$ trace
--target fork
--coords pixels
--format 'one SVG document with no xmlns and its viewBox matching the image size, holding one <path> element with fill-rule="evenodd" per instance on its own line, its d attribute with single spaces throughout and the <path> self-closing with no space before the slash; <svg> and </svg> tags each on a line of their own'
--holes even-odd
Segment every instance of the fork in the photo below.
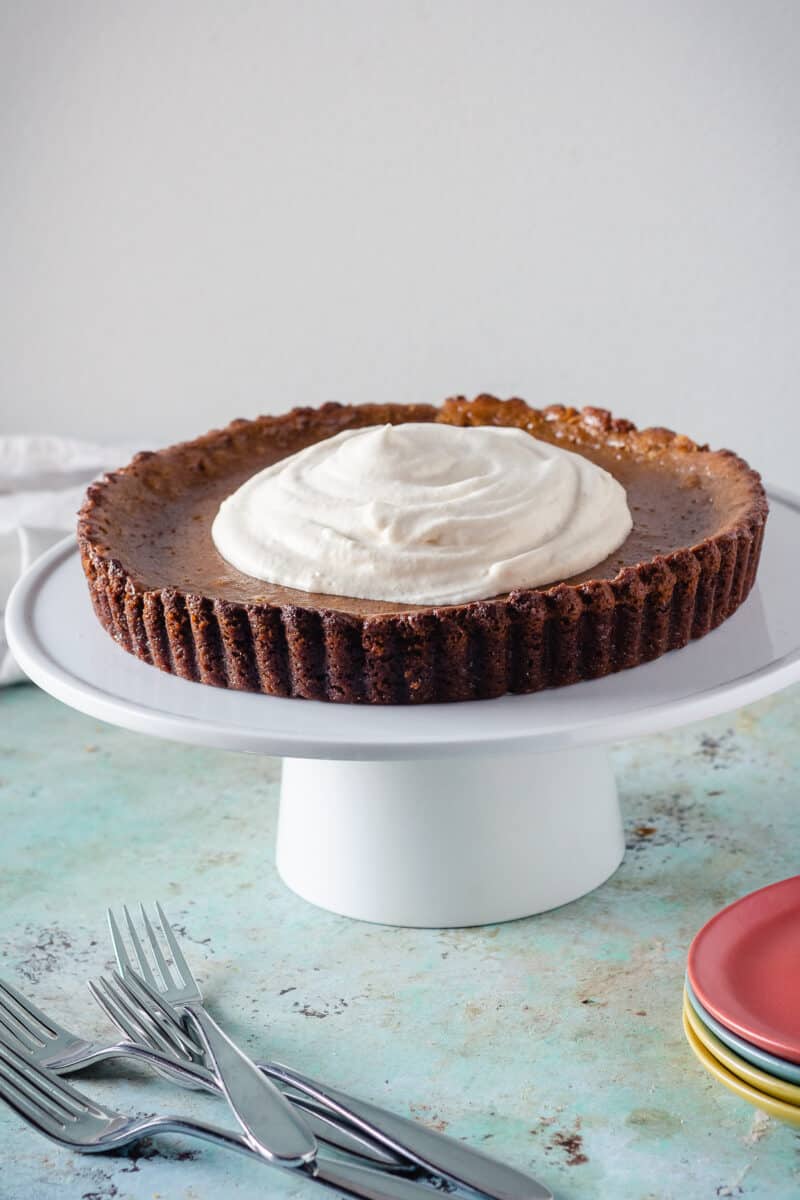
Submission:
<svg viewBox="0 0 800 1200">
<path fill-rule="evenodd" d="M 257 1064 L 266 1075 L 312 1099 L 354 1129 L 446 1185 L 462 1186 L 497 1200 L 552 1200 L 552 1193 L 531 1176 L 407 1118 L 317 1082 L 277 1062 Z M 160 903 L 154 905 L 177 981 L 170 971 L 156 931 L 143 905 L 139 905 L 146 935 L 162 984 L 158 983 L 127 906 L 123 908 L 125 922 L 138 965 L 138 973 L 130 958 L 121 931 L 112 910 L 107 910 L 112 941 L 121 976 L 139 996 L 139 1009 L 165 1027 L 171 1024 L 174 1032 L 186 1032 L 178 1010 L 182 1009 L 194 1015 L 202 1009 L 202 995 Z M 202 1047 L 195 1043 L 193 1053 L 203 1061 Z"/>
<path fill-rule="evenodd" d="M 195 1061 L 185 1047 L 196 1048 L 181 1028 L 180 1036 L 168 1021 L 156 1022 L 143 1015 L 139 1021 L 125 1022 L 124 1013 L 112 1018 L 126 1036 L 126 1040 L 108 1044 L 86 1039 L 66 1029 L 10 984 L 0 979 L 0 1035 L 31 1062 L 60 1074 L 69 1074 L 111 1059 L 135 1059 L 152 1066 L 162 1074 L 185 1087 L 219 1093 L 219 1085 L 213 1072 L 206 1066 Z M 320 1139 L 340 1150 L 388 1169 L 408 1169 L 408 1164 L 358 1133 L 342 1126 L 324 1107 L 304 1098 L 301 1105 L 304 1115 Z M 96 998 L 103 1004 L 102 996 Z"/>
<path fill-rule="evenodd" d="M 198 1138 L 249 1156 L 256 1161 L 268 1161 L 244 1135 L 204 1122 L 178 1116 L 130 1117 L 95 1102 L 60 1078 L 55 1072 L 31 1060 L 12 1045 L 0 1031 L 0 1097 L 31 1127 L 58 1144 L 82 1153 L 100 1153 L 118 1150 L 144 1138 L 166 1133 L 176 1133 Z M 304 1176 L 325 1186 L 363 1200 L 419 1200 L 432 1190 L 423 1182 L 382 1172 L 370 1167 L 318 1158 L 295 1169 Z"/>
<path fill-rule="evenodd" d="M 13 1038 L 18 1047 L 44 1067 L 60 1074 L 86 1068 L 107 1060 L 124 1057 L 141 1059 L 157 1068 L 164 1068 L 164 1056 L 169 1057 L 169 1071 L 173 1074 L 176 1059 L 168 1056 L 180 1056 L 183 1044 L 173 1029 L 169 1030 L 165 1021 L 159 1026 L 152 1020 L 149 1025 L 149 1037 L 134 1045 L 126 1041 L 107 1044 L 86 1039 L 66 1029 L 40 1009 L 8 982 L 0 980 L 0 1036 Z M 204 1072 L 195 1068 L 189 1054 L 189 1058 L 179 1058 L 181 1075 L 187 1084 L 210 1089 Z"/>
<path fill-rule="evenodd" d="M 317 1142 L 305 1120 L 275 1086 L 209 1018 L 201 1022 L 192 1017 L 203 1046 L 230 1107 L 253 1147 L 270 1161 L 285 1167 L 297 1168 L 315 1160 L 317 1153 Z M 11 1042 L 11 1052 L 17 1060 L 21 1059 L 31 1065 L 31 1056 L 18 1053 L 12 1043 L 26 1040 L 26 1032 L 11 1023 L 11 1039 L 5 1038 L 6 1048 Z M 277 1106 L 273 1100 L 276 1095 L 280 1099 Z"/>
<path fill-rule="evenodd" d="M 265 1153 L 294 1165 L 315 1158 L 317 1147 L 316 1140 L 308 1124 L 270 1079 L 262 1074 L 267 1086 L 260 1084 L 258 1075 L 252 1076 L 253 1066 L 203 1007 L 197 986 L 180 986 L 174 981 L 146 911 L 142 905 L 142 916 L 161 978 L 166 988 L 191 1018 L 201 1036 L 201 1042 L 206 1052 L 202 1058 L 211 1057 L 213 1067 L 221 1054 L 227 1069 L 215 1072 L 229 1102 L 238 1117 L 240 1099 L 248 1113 L 253 1113 L 253 1089 L 250 1080 L 254 1079 L 262 1108 L 256 1105 L 256 1130 L 251 1116 L 243 1123 Z M 176 968 L 180 972 L 180 948 L 162 909 L 157 905 L 158 916 Z M 128 929 L 137 950 L 142 949 L 129 912 L 124 908 Z M 155 988 L 155 978 L 144 954 L 147 981 Z M 109 910 L 109 920 L 119 942 L 122 938 L 112 914 Z"/>
</svg>

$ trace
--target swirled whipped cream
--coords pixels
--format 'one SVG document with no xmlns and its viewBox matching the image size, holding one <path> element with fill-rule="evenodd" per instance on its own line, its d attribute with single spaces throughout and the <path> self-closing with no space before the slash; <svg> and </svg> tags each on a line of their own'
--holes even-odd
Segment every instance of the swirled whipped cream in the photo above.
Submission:
<svg viewBox="0 0 800 1200">
<path fill-rule="evenodd" d="M 346 430 L 297 452 L 254 475 L 222 503 L 212 527 L 212 538 L 223 559 L 251 577 L 310 592 L 423 605 L 454 604 L 566 579 L 597 564 L 622 544 L 633 525 L 624 489 L 609 473 L 577 454 L 536 439 L 520 429 L 498 427 L 456 427 L 443 424 L 409 423 Z"/>
</svg>

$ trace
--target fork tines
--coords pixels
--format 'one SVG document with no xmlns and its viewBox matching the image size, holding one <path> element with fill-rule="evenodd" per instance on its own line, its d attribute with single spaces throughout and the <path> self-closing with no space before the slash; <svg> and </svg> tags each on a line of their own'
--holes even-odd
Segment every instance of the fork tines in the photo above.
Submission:
<svg viewBox="0 0 800 1200">
<path fill-rule="evenodd" d="M 33 1051 L 46 1045 L 49 1040 L 58 1036 L 59 1030 L 53 1026 L 45 1014 L 11 985 L 0 979 L 0 1036 L 8 1035 L 28 1051 Z"/>
<path fill-rule="evenodd" d="M 113 972 L 113 982 L 102 975 L 97 982 L 90 980 L 88 986 L 94 998 L 110 1019 L 130 1040 L 136 1042 L 151 1043 L 167 1055 L 186 1054 L 184 1046 L 185 1039 L 180 1039 L 169 1024 L 159 1019 L 159 1014 L 150 1012 L 143 1006 L 130 986 L 117 972 Z"/>
<path fill-rule="evenodd" d="M 131 961 L 122 933 L 112 910 L 108 909 L 108 919 L 113 945 L 121 970 L 138 973 L 154 991 L 175 991 L 182 988 L 196 988 L 194 978 L 161 905 L 156 902 L 155 909 L 172 964 L 171 970 L 161 945 L 161 941 L 143 904 L 139 906 L 142 921 L 161 982 L 158 983 L 128 907 L 124 905 L 123 910 L 128 936 L 138 964 L 138 971 Z M 173 975 L 172 969 L 178 977 L 177 982 Z"/>
<path fill-rule="evenodd" d="M 102 1117 L 104 1112 L 53 1072 L 39 1065 L 17 1050 L 4 1034 L 0 1033 L 0 1096 L 25 1119 L 41 1129 L 49 1131 L 53 1136 L 87 1114 Z"/>
</svg>

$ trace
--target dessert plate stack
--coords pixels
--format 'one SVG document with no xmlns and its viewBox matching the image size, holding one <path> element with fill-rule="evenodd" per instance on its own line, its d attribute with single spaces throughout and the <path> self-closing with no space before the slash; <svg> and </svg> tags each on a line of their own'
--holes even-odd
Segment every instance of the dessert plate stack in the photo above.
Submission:
<svg viewBox="0 0 800 1200">
<path fill-rule="evenodd" d="M 800 875 L 748 894 L 713 917 L 696 936 L 690 948 L 683 1009 L 683 1026 L 689 1045 L 704 1068 L 721 1084 L 754 1106 L 787 1123 L 800 1127 Z"/>
</svg>

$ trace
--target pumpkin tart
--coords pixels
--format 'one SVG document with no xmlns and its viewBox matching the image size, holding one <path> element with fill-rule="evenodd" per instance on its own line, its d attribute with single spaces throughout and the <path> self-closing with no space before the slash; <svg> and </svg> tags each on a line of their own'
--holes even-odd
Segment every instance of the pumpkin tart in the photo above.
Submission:
<svg viewBox="0 0 800 1200">
<path fill-rule="evenodd" d="M 90 487 L 77 526 L 82 560 L 97 618 L 119 646 L 163 671 L 215 686 L 310 699 L 373 704 L 402 704 L 487 698 L 575 683 L 639 665 L 704 635 L 730 616 L 746 598 L 755 580 L 768 506 L 759 475 L 730 450 L 713 451 L 665 428 L 640 429 L 600 408 L 531 407 L 519 398 L 503 401 L 484 394 L 472 400 L 457 396 L 441 405 L 328 405 L 232 423 L 195 440 L 139 456 Z M 211 525 L 221 501 L 262 468 L 313 443 L 351 428 L 407 421 L 516 427 L 584 456 L 609 471 L 626 489 L 634 527 L 619 549 L 589 571 L 543 588 L 521 589 L 486 600 L 445 606 L 421 606 L 316 594 L 267 583 L 239 573 L 218 554 L 211 537 Z"/>
</svg>

